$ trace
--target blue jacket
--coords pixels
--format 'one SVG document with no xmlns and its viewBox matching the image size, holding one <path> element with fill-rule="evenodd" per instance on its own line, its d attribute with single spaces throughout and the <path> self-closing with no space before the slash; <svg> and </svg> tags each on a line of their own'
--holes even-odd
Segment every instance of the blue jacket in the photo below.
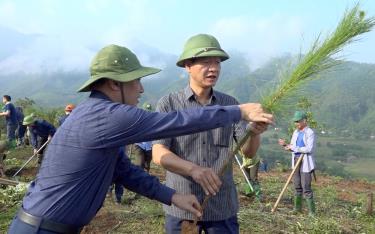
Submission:
<svg viewBox="0 0 375 234">
<path fill-rule="evenodd" d="M 38 146 L 37 142 L 38 136 L 42 138 L 47 138 L 48 136 L 52 136 L 55 134 L 56 130 L 54 126 L 45 120 L 36 120 L 29 128 L 31 136 L 31 144 L 35 150 L 36 148 L 37 150 Z"/>
<path fill-rule="evenodd" d="M 128 157 L 118 158 L 119 147 L 140 142 L 197 132 L 232 124 L 240 120 L 241 115 L 238 106 L 213 106 L 168 113 L 150 112 L 131 106 L 113 102 L 103 94 L 97 91 L 93 91 L 88 99 L 76 107 L 61 127 L 57 131 L 46 150 L 44 159 L 35 181 L 31 183 L 23 201 L 23 207 L 28 213 L 62 223 L 73 225 L 78 227 L 88 224 L 95 215 L 102 205 L 113 178 L 122 182 L 125 188 L 161 202 L 170 205 L 172 197 L 175 191 L 160 183 L 158 179 L 150 175 L 140 168 L 131 164 Z"/>
<path fill-rule="evenodd" d="M 59 125 L 60 126 L 61 126 L 69 115 L 64 114 L 64 115 L 60 117 L 58 121 Z"/>
</svg>

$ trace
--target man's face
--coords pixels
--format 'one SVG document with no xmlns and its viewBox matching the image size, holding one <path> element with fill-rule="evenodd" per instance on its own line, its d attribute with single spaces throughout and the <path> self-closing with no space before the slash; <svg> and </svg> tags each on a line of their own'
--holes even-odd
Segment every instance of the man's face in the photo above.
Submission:
<svg viewBox="0 0 375 234">
<path fill-rule="evenodd" d="M 6 98 L 3 97 L 2 102 L 5 104 L 7 102 Z"/>
<path fill-rule="evenodd" d="M 189 74 L 191 79 L 190 82 L 194 85 L 198 86 L 202 88 L 209 88 L 213 87 L 216 83 L 219 77 L 221 68 L 221 59 L 218 57 L 204 57 L 200 58 L 196 58 L 194 62 L 192 62 L 188 61 L 185 67 L 185 68 Z"/>
<path fill-rule="evenodd" d="M 302 120 L 297 121 L 296 120 L 295 125 L 298 130 L 303 130 L 307 125 L 307 121 L 306 119 L 302 119 Z"/>
<path fill-rule="evenodd" d="M 127 82 L 124 82 L 122 86 L 124 94 L 125 102 L 125 104 L 132 105 L 136 106 L 139 102 L 139 100 L 138 100 L 141 96 L 141 95 L 144 91 L 143 87 L 139 78 L 135 80 Z"/>
</svg>

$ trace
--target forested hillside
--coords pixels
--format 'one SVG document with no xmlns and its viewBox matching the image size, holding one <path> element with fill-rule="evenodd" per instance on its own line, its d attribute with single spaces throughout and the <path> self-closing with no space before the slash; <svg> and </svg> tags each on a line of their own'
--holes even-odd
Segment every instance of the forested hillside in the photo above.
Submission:
<svg viewBox="0 0 375 234">
<path fill-rule="evenodd" d="M 367 138 L 375 134 L 375 126 L 370 123 L 375 123 L 375 95 L 374 91 L 375 71 L 375 64 L 362 64 L 351 62 L 347 62 L 322 75 L 321 79 L 306 86 L 302 93 L 312 104 L 311 108 L 317 121 L 325 126 L 329 130 L 337 130 L 336 133 L 345 135 L 359 136 Z M 63 106 L 68 102 L 78 103 L 87 94 L 79 94 L 75 91 L 88 78 L 88 72 L 57 72 L 42 74 L 16 74 L 0 76 L 0 92 L 15 97 L 15 99 L 27 97 L 33 100 L 41 107 L 54 107 Z M 280 74 L 291 70 L 296 60 L 289 56 L 274 58 L 259 68 L 252 70 L 244 54 L 237 52 L 231 52 L 231 58 L 222 64 L 222 73 L 216 88 L 234 96 L 241 102 L 257 102 L 262 94 L 266 94 L 268 89 L 277 85 Z M 143 80 L 145 91 L 141 101 L 147 101 L 153 104 L 162 96 L 172 91 L 182 88 L 187 85 L 188 81 L 187 75 L 184 70 L 175 66 L 176 56 L 165 55 L 165 60 L 159 64 L 166 64 L 161 73 Z M 291 108 L 285 112 L 293 112 L 293 102 Z M 157 55 L 153 55 L 152 59 L 157 59 Z M 162 53 L 158 58 L 163 58 Z M 295 103 L 299 100 L 296 96 Z M 283 120 L 278 123 L 283 124 Z"/>
</svg>

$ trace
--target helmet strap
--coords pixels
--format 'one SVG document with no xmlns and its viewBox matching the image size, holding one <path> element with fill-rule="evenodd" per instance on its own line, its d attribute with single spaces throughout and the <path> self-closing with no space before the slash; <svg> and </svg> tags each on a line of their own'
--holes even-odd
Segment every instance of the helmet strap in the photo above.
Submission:
<svg viewBox="0 0 375 234">
<path fill-rule="evenodd" d="M 125 96 L 123 90 L 123 83 L 122 82 L 118 82 L 121 84 L 119 86 L 121 95 L 122 103 L 123 104 L 125 104 Z"/>
</svg>

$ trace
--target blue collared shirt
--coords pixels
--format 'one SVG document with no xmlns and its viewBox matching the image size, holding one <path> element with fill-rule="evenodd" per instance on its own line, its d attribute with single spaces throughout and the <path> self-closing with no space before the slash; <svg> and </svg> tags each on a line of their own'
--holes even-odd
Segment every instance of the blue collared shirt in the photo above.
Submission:
<svg viewBox="0 0 375 234">
<path fill-rule="evenodd" d="M 145 151 L 151 151 L 152 149 L 152 143 L 153 142 L 150 141 L 146 142 L 136 143 L 137 147 L 138 146 Z"/>
<path fill-rule="evenodd" d="M 300 147 L 304 147 L 305 145 L 303 140 L 304 136 L 304 132 L 302 131 L 298 131 L 298 134 L 296 142 L 296 146 Z M 299 157 L 301 153 L 297 152 L 296 152 L 293 154 L 297 157 Z"/>
<path fill-rule="evenodd" d="M 4 113 L 5 112 L 9 111 L 9 116 L 7 116 L 5 117 L 7 126 L 8 125 L 16 125 L 18 124 L 17 119 L 17 115 L 15 107 L 11 102 L 7 102 L 3 108 Z"/>
<path fill-rule="evenodd" d="M 238 106 L 215 106 L 204 108 L 196 108 L 168 113 L 150 112 L 131 106 L 113 102 L 103 94 L 97 91 L 93 91 L 88 99 L 76 107 L 61 127 L 57 131 L 46 150 L 44 159 L 36 179 L 30 186 L 23 201 L 23 208 L 29 213 L 62 223 L 77 226 L 87 225 L 101 207 L 113 178 L 121 180 L 125 188 L 166 204 L 171 204 L 171 198 L 175 191 L 161 184 L 156 177 L 151 176 L 138 167 L 132 165 L 127 156 L 119 160 L 118 153 L 119 147 L 130 144 L 191 133 L 229 125 L 240 120 L 241 115 Z"/>
</svg>

